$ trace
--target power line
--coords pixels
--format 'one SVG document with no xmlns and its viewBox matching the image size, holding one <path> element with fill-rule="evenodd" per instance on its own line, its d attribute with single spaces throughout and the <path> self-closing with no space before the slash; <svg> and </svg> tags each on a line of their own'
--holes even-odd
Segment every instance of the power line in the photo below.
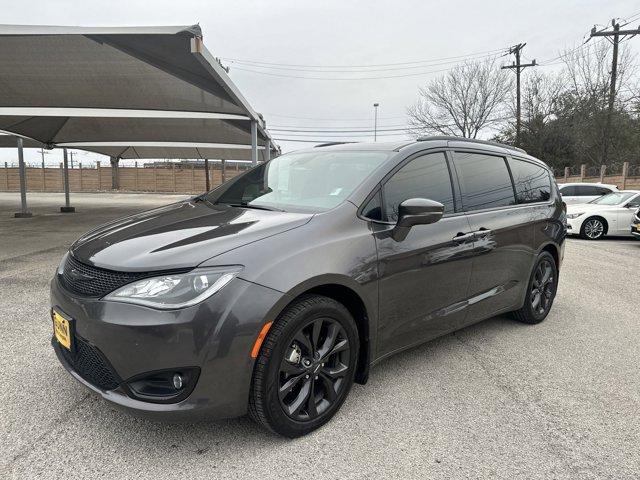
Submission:
<svg viewBox="0 0 640 480">
<path fill-rule="evenodd" d="M 434 62 L 445 60 L 457 59 L 484 54 L 497 53 L 505 50 L 501 48 L 501 49 L 488 50 L 486 51 L 463 55 L 437 58 L 429 60 L 422 60 L 405 62 L 381 64 L 353 65 L 324 65 L 292 64 L 282 63 L 266 62 L 234 58 L 224 58 L 222 59 L 229 62 L 248 63 L 275 66 L 299 67 L 314 68 L 361 68 L 382 67 L 406 65 Z"/>
<path fill-rule="evenodd" d="M 290 128 L 295 129 L 310 129 L 310 131 L 322 131 L 326 129 L 370 129 L 369 126 L 348 125 L 341 126 L 333 125 L 329 126 L 325 125 L 324 126 L 304 125 L 277 125 L 269 124 L 269 130 L 281 130 Z M 406 127 L 406 124 L 395 124 L 381 125 L 380 128 L 385 128 Z M 367 122 L 370 122 L 370 119 L 367 119 Z"/>
<path fill-rule="evenodd" d="M 336 129 L 332 130 L 318 129 L 320 130 L 310 129 L 282 129 L 270 128 L 269 131 L 282 132 L 307 133 L 371 133 L 375 133 L 376 129 L 379 133 L 380 132 L 406 131 L 409 127 L 405 126 L 402 128 L 395 128 L 383 129 L 379 128 L 375 129 L 369 129 L 347 130 L 338 130 Z"/>
<path fill-rule="evenodd" d="M 274 138 L 274 140 L 284 142 L 308 143 L 329 143 L 336 142 L 336 139 L 322 139 L 318 140 L 314 139 L 302 139 L 280 138 Z M 349 142 L 347 141 L 343 143 L 357 143 L 355 142 Z M 396 141 L 400 141 L 402 139 L 400 139 Z M 411 141 L 408 138 L 407 141 Z M 347 138 L 349 137 L 344 137 Z"/>
<path fill-rule="evenodd" d="M 369 138 L 374 136 L 373 133 L 363 134 L 355 134 L 340 135 L 332 133 L 325 135 L 325 132 L 310 132 L 301 134 L 293 133 L 287 133 L 288 136 L 297 138 L 301 138 L 305 137 L 314 136 L 314 134 L 319 133 L 327 137 L 344 138 L 354 138 L 358 137 L 363 138 Z M 405 130 L 401 133 L 391 133 L 379 134 L 376 136 L 399 136 L 408 135 L 407 130 Z M 346 132 L 339 132 L 342 133 L 348 133 Z"/>
<path fill-rule="evenodd" d="M 324 70 L 305 68 L 285 67 L 261 65 L 256 63 L 235 61 L 230 64 L 248 67 L 259 68 L 269 70 L 276 70 L 313 73 L 359 73 L 382 72 L 403 70 L 407 70 L 438 66 L 459 63 L 462 59 L 454 60 L 424 65 L 418 65 L 398 67 L 359 70 L 335 69 L 322 69 Z M 469 59 L 479 60 L 492 57 L 495 53 L 492 54 L 473 57 L 471 56 L 464 58 Z"/>
<path fill-rule="evenodd" d="M 432 74 L 433 73 L 439 73 L 451 70 L 452 68 L 448 68 L 435 70 L 397 75 L 376 76 L 358 77 L 318 77 L 310 76 L 292 75 L 254 70 L 236 66 L 234 70 L 240 70 L 262 75 L 284 78 L 292 78 L 308 80 L 339 81 L 377 80 L 384 79 L 410 77 Z"/>
</svg>

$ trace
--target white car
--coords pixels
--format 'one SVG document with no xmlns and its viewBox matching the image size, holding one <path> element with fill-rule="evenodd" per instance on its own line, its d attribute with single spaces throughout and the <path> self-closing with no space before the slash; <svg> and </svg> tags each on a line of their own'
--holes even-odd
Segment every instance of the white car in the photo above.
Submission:
<svg viewBox="0 0 640 480">
<path fill-rule="evenodd" d="M 583 204 L 588 203 L 606 194 L 617 191 L 619 190 L 615 185 L 598 183 L 566 183 L 558 185 L 563 200 L 567 205 L 574 204 Z"/>
<path fill-rule="evenodd" d="M 586 239 L 595 240 L 607 235 L 618 235 L 631 236 L 631 226 L 635 210 L 640 207 L 640 190 L 622 190 L 605 195 L 587 204 L 576 204 L 567 206 L 567 228 L 569 234 L 577 234 Z"/>
</svg>

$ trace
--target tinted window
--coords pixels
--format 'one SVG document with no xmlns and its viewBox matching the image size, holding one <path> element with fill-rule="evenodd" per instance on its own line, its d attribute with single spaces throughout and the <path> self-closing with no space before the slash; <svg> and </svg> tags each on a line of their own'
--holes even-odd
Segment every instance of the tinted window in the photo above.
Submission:
<svg viewBox="0 0 640 480">
<path fill-rule="evenodd" d="M 572 195 L 581 196 L 597 196 L 601 195 L 599 187 L 584 185 L 574 185 L 575 193 Z M 604 193 L 609 193 L 608 191 Z"/>
<path fill-rule="evenodd" d="M 560 186 L 560 191 L 562 195 L 568 196 L 572 196 L 575 194 L 575 190 L 574 186 Z"/>
<path fill-rule="evenodd" d="M 603 195 L 610 193 L 611 193 L 611 190 L 607 188 L 603 187 L 594 187 L 598 193 L 596 194 Z"/>
<path fill-rule="evenodd" d="M 398 217 L 398 206 L 402 201 L 412 198 L 424 198 L 437 201 L 445 205 L 445 213 L 450 213 L 454 211 L 453 195 L 450 176 L 444 152 L 437 152 L 416 158 L 402 167 L 387 181 L 384 188 L 386 217 L 388 221 L 396 221 Z"/>
<path fill-rule="evenodd" d="M 380 193 L 379 191 L 375 196 L 370 199 L 365 206 L 362 211 L 362 215 L 367 218 L 374 220 L 382 220 L 381 202 Z"/>
<path fill-rule="evenodd" d="M 516 199 L 518 203 L 528 203 L 546 201 L 550 199 L 551 183 L 548 171 L 542 167 L 530 162 L 515 159 L 511 159 L 509 162 L 516 192 Z"/>
<path fill-rule="evenodd" d="M 461 185 L 464 205 L 466 211 L 483 209 L 511 205 L 515 204 L 515 200 L 512 182 L 504 158 L 495 156 L 473 153 L 455 152 L 454 161 Z"/>
</svg>

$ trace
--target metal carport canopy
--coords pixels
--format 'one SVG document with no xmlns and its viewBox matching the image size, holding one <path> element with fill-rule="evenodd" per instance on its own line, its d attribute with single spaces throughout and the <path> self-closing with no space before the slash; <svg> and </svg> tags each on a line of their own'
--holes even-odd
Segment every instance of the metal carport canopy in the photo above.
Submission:
<svg viewBox="0 0 640 480">
<path fill-rule="evenodd" d="M 0 129 L 39 141 L 50 147 L 67 146 L 125 158 L 150 158 L 149 154 L 132 151 L 161 143 L 166 152 L 158 158 L 172 157 L 178 150 L 182 158 L 259 159 L 268 159 L 272 143 L 262 118 L 255 112 L 230 79 L 225 70 L 204 46 L 200 26 L 154 27 L 77 27 L 0 25 L 0 63 L 3 73 L 0 77 Z"/>
<path fill-rule="evenodd" d="M 269 160 L 273 143 L 261 116 L 255 112 L 230 79 L 226 71 L 204 46 L 200 26 L 146 27 L 84 27 L 0 25 L 0 130 L 41 142 L 48 148 L 72 147 L 121 158 L 205 158 Z M 23 158 L 24 139 L 18 141 L 21 176 L 22 213 L 27 214 Z M 65 181 L 68 210 L 68 185 Z M 65 149 L 65 175 L 67 166 Z"/>
</svg>

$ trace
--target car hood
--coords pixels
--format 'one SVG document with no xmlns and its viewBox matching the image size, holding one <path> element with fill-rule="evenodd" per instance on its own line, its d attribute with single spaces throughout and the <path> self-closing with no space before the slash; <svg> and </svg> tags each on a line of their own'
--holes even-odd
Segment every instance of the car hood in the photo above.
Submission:
<svg viewBox="0 0 640 480">
<path fill-rule="evenodd" d="M 206 260 L 238 247 L 302 226 L 312 218 L 313 214 L 291 213 L 215 205 L 202 201 L 188 200 L 130 216 L 101 226 L 78 239 L 70 249 L 72 255 L 81 262 L 107 269 L 123 271 L 147 271 L 194 267 Z"/>
</svg>

